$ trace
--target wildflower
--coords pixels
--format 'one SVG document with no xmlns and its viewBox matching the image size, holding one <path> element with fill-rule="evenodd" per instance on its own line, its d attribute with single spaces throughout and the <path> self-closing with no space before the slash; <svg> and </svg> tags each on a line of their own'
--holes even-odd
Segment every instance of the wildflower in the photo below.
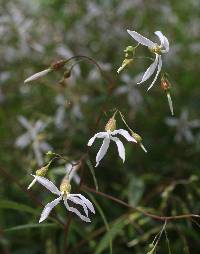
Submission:
<svg viewBox="0 0 200 254">
<path fill-rule="evenodd" d="M 139 84 L 144 82 L 150 78 L 152 76 L 156 69 L 157 67 L 157 71 L 153 81 L 152 82 L 148 89 L 148 90 L 152 88 L 157 79 L 162 67 L 162 61 L 161 54 L 166 53 L 169 51 L 169 42 L 167 38 L 159 31 L 156 31 L 155 33 L 158 37 L 160 41 L 160 45 L 157 44 L 146 38 L 138 33 L 134 31 L 127 30 L 128 33 L 139 43 L 143 45 L 148 47 L 150 51 L 156 55 L 154 62 L 150 65 L 144 74 L 141 81 L 137 83 Z"/>
<path fill-rule="evenodd" d="M 41 132 L 46 128 L 47 124 L 46 124 L 40 120 L 37 121 L 33 124 L 28 121 L 25 117 L 21 116 L 20 115 L 18 119 L 21 124 L 27 131 L 26 133 L 18 137 L 15 143 L 16 146 L 22 149 L 28 146 L 29 145 L 31 145 L 37 162 L 40 167 L 43 163 L 42 151 L 43 152 L 45 152 L 52 149 L 50 145 L 42 139 L 41 138 Z"/>
<path fill-rule="evenodd" d="M 105 127 L 106 132 L 100 132 L 96 134 L 89 140 L 88 145 L 88 146 L 92 146 L 92 145 L 96 138 L 104 138 L 103 143 L 96 157 L 96 168 L 99 164 L 99 163 L 105 155 L 107 151 L 111 140 L 115 142 L 117 146 L 119 155 L 123 162 L 125 161 L 125 149 L 123 144 L 119 139 L 118 137 L 115 137 L 115 135 L 119 134 L 123 136 L 127 141 L 133 142 L 137 142 L 126 130 L 122 129 L 116 130 L 116 121 L 113 116 L 108 122 Z"/>
<path fill-rule="evenodd" d="M 78 216 L 84 221 L 87 222 L 91 222 L 89 218 L 88 217 L 88 210 L 95 214 L 95 211 L 93 206 L 91 202 L 81 194 L 70 194 L 71 190 L 71 186 L 69 182 L 68 177 L 64 177 L 62 181 L 60 186 L 60 190 L 50 181 L 44 177 L 33 175 L 37 182 L 38 182 L 54 194 L 58 196 L 59 197 L 46 205 L 43 210 L 41 214 L 41 216 L 39 222 L 40 223 L 46 219 L 48 219 L 47 218 L 54 207 L 59 204 L 62 199 L 64 202 L 64 204 L 68 211 L 75 213 Z M 82 206 L 83 209 L 86 215 L 82 215 L 79 211 L 79 210 L 75 208 L 70 206 L 67 201 L 70 201 L 78 205 Z"/>
<path fill-rule="evenodd" d="M 188 116 L 189 114 L 187 110 L 183 110 L 180 116 L 180 118 L 173 118 L 171 117 L 166 119 L 166 124 L 172 127 L 175 127 L 177 131 L 176 135 L 175 136 L 175 141 L 177 142 L 181 142 L 182 139 L 184 139 L 189 143 L 193 143 L 195 140 L 192 130 L 194 128 L 200 128 L 200 120 L 197 120 L 197 119 L 189 121 Z"/>
</svg>

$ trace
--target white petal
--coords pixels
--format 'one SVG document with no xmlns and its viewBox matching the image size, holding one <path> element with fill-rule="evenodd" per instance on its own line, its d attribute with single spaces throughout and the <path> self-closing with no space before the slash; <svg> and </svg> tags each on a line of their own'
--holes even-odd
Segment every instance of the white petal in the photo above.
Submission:
<svg viewBox="0 0 200 254">
<path fill-rule="evenodd" d="M 53 149 L 48 143 L 43 141 L 44 142 L 40 142 L 39 144 L 39 148 L 40 146 L 41 151 L 45 152 L 50 151 L 54 150 Z"/>
<path fill-rule="evenodd" d="M 44 177 L 36 176 L 34 176 L 37 181 L 46 188 L 53 193 L 57 195 L 60 195 L 61 193 L 55 185 L 50 181 Z"/>
<path fill-rule="evenodd" d="M 77 196 L 81 199 L 83 200 L 83 201 L 91 212 L 95 214 L 95 210 L 92 203 L 90 202 L 91 201 L 86 198 L 81 194 L 71 194 L 69 195 Z"/>
<path fill-rule="evenodd" d="M 155 71 L 156 68 L 158 64 L 158 54 L 156 54 L 156 56 L 155 60 L 149 67 L 144 74 L 141 81 L 136 84 L 139 84 L 145 82 L 146 80 L 150 78 Z"/>
<path fill-rule="evenodd" d="M 43 210 L 40 218 L 39 223 L 40 223 L 46 219 L 49 215 L 52 209 L 61 201 L 62 197 L 60 195 L 60 197 L 47 204 Z"/>
<path fill-rule="evenodd" d="M 137 142 L 129 133 L 129 132 L 123 129 L 118 129 L 120 130 L 116 130 L 112 132 L 112 135 L 120 134 L 121 135 L 125 138 L 126 138 L 127 141 L 133 142 L 137 143 Z"/>
<path fill-rule="evenodd" d="M 81 214 L 77 209 L 73 207 L 69 207 L 68 202 L 67 204 L 67 199 L 64 199 L 64 203 L 67 209 L 68 210 L 74 213 L 80 217 L 83 221 L 87 222 L 91 222 L 89 218 Z"/>
<path fill-rule="evenodd" d="M 152 87 L 156 81 L 161 70 L 162 66 L 162 59 L 160 55 L 159 57 L 158 60 L 159 58 L 158 63 L 158 67 L 157 72 L 153 81 L 149 87 L 148 90 L 149 91 Z"/>
<path fill-rule="evenodd" d="M 32 126 L 31 125 L 25 117 L 21 116 L 19 116 L 18 119 L 22 126 L 29 130 L 30 129 L 32 129 Z"/>
<path fill-rule="evenodd" d="M 155 33 L 158 37 L 160 41 L 162 47 L 164 44 L 164 36 L 161 31 L 156 31 Z"/>
<path fill-rule="evenodd" d="M 107 136 L 107 132 L 100 132 L 96 134 L 89 140 L 87 145 L 90 146 L 91 146 L 96 138 L 105 138 L 103 137 Z"/>
<path fill-rule="evenodd" d="M 163 35 L 161 31 L 157 31 L 154 33 L 158 36 L 161 43 L 161 45 L 164 49 L 161 50 L 162 53 L 167 53 L 169 50 L 169 42 L 166 36 Z"/>
<path fill-rule="evenodd" d="M 15 143 L 16 146 L 22 148 L 23 148 L 30 144 L 31 140 L 29 133 L 26 133 L 18 137 Z"/>
<path fill-rule="evenodd" d="M 97 154 L 96 159 L 96 166 L 95 166 L 96 168 L 99 164 L 99 163 L 101 160 L 105 155 L 108 149 L 110 142 L 110 138 L 104 138 L 103 143 L 101 146 L 101 147 Z"/>
<path fill-rule="evenodd" d="M 167 37 L 164 36 L 164 42 L 163 46 L 165 49 L 160 51 L 163 53 L 167 53 L 169 50 L 169 42 L 167 38 Z"/>
<path fill-rule="evenodd" d="M 112 140 L 116 143 L 118 150 L 119 155 L 120 157 L 123 161 L 124 163 L 125 159 L 125 149 L 123 143 L 116 137 L 111 137 L 111 141 Z"/>
<path fill-rule="evenodd" d="M 29 185 L 27 188 L 28 190 L 36 183 L 36 179 L 34 177 L 34 179 Z"/>
<path fill-rule="evenodd" d="M 51 71 L 51 69 L 48 69 L 44 70 L 33 75 L 28 78 L 23 82 L 26 83 L 27 83 L 40 78 L 40 77 L 44 76 Z"/>
<path fill-rule="evenodd" d="M 83 201 L 78 197 L 73 196 L 73 194 L 71 194 L 67 196 L 67 199 L 75 203 L 76 204 L 78 204 L 82 206 L 87 217 L 88 215 L 88 211 L 87 207 Z"/>
<path fill-rule="evenodd" d="M 145 37 L 134 31 L 127 30 L 127 31 L 136 41 L 145 46 L 150 47 L 152 47 L 156 44 L 154 43 L 150 40 Z"/>
<path fill-rule="evenodd" d="M 39 120 L 35 123 L 34 128 L 37 133 L 42 131 L 46 128 L 47 124 L 40 120 Z"/>
</svg>

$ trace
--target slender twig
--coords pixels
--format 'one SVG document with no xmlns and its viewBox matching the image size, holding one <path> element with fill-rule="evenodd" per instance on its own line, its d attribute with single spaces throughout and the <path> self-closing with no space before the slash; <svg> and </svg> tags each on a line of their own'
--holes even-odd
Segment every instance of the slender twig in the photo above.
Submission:
<svg viewBox="0 0 200 254">
<path fill-rule="evenodd" d="M 152 218 L 156 220 L 167 221 L 171 220 L 186 219 L 196 218 L 200 218 L 200 215 L 192 214 L 184 214 L 172 216 L 161 216 L 154 214 L 151 213 L 143 210 L 143 209 L 138 207 L 134 207 L 127 203 L 117 198 L 102 192 L 96 190 L 91 188 L 84 185 L 84 186 L 81 187 L 86 190 L 94 193 L 98 195 L 103 196 L 108 199 L 115 201 L 115 202 L 127 207 L 140 213 L 148 217 Z"/>
</svg>

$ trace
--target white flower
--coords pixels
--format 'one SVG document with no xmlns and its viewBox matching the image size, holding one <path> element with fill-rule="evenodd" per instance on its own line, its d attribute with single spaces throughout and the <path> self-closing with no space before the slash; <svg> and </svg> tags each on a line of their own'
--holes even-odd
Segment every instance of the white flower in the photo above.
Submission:
<svg viewBox="0 0 200 254">
<path fill-rule="evenodd" d="M 21 116 L 19 116 L 18 119 L 21 124 L 27 131 L 25 134 L 20 135 L 17 139 L 15 143 L 16 146 L 22 149 L 28 146 L 28 145 L 32 145 L 32 148 L 36 159 L 39 166 L 40 164 L 40 167 L 43 163 L 43 159 L 42 152 L 45 152 L 53 149 L 52 148 L 47 142 L 46 143 L 43 139 L 39 138 L 40 133 L 46 128 L 47 124 L 40 120 L 37 121 L 33 124 L 28 121 L 25 117 Z"/>
<path fill-rule="evenodd" d="M 200 128 L 200 120 L 195 119 L 190 121 L 188 118 L 189 113 L 187 110 L 183 110 L 179 118 L 170 117 L 165 120 L 166 124 L 172 127 L 175 127 L 177 131 L 175 136 L 175 140 L 176 142 L 180 142 L 184 139 L 189 143 L 193 143 L 195 140 L 195 138 L 192 132 L 192 129 L 195 128 Z"/>
<path fill-rule="evenodd" d="M 79 184 L 80 182 L 80 177 L 77 172 L 77 171 L 80 167 L 80 163 L 73 161 L 71 163 L 67 163 L 65 166 L 66 173 L 69 174 L 69 181 L 73 180 L 76 184 Z"/>
<path fill-rule="evenodd" d="M 118 137 L 115 137 L 115 135 L 119 134 L 123 136 L 127 141 L 133 142 L 137 142 L 127 131 L 123 129 L 121 129 L 112 131 L 109 130 L 105 132 L 100 132 L 96 134 L 89 140 L 88 145 L 88 146 L 92 146 L 92 145 L 96 138 L 104 138 L 103 143 L 100 149 L 97 154 L 96 159 L 96 168 L 99 164 L 99 163 L 101 160 L 105 155 L 107 151 L 111 140 L 115 142 L 117 146 L 119 155 L 123 162 L 125 161 L 125 149 L 123 144 L 119 139 Z"/>
<path fill-rule="evenodd" d="M 138 33 L 134 31 L 127 30 L 128 33 L 139 43 L 143 45 L 148 47 L 152 53 L 153 52 L 156 56 L 154 62 L 150 65 L 144 74 L 141 81 L 137 83 L 139 84 L 144 82 L 150 78 L 156 70 L 157 69 L 156 75 L 155 75 L 154 79 L 148 89 L 149 90 L 153 86 L 157 79 L 162 67 L 162 61 L 161 54 L 163 53 L 167 53 L 169 50 L 169 42 L 167 38 L 159 31 L 156 31 L 155 33 L 158 37 L 160 41 L 160 45 L 157 44 L 146 38 Z"/>
<path fill-rule="evenodd" d="M 51 68 L 47 68 L 49 69 L 46 69 L 40 72 L 36 73 L 25 80 L 24 83 L 27 83 L 38 79 L 44 76 L 53 70 Z"/>
<path fill-rule="evenodd" d="M 87 222 L 91 222 L 89 218 L 88 217 L 88 210 L 95 214 L 95 211 L 93 206 L 91 202 L 81 194 L 70 194 L 71 187 L 68 182 L 61 183 L 60 190 L 50 181 L 47 179 L 43 177 L 33 175 L 37 182 L 38 182 L 54 194 L 58 196 L 59 197 L 46 205 L 43 210 L 40 218 L 39 223 L 43 221 L 47 218 L 54 207 L 59 204 L 60 201 L 63 200 L 66 207 L 68 211 L 72 212 L 79 216 L 83 221 Z M 84 211 L 85 215 L 83 215 L 75 208 L 70 206 L 68 202 L 69 201 L 70 201 L 78 205 L 82 206 L 82 207 Z"/>
</svg>

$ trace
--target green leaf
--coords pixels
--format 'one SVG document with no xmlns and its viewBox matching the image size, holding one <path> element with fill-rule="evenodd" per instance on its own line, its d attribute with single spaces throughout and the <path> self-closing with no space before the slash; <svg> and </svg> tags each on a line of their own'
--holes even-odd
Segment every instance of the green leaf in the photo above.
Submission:
<svg viewBox="0 0 200 254">
<path fill-rule="evenodd" d="M 56 227 L 57 225 L 53 223 L 44 223 L 40 224 L 39 223 L 35 224 L 29 224 L 21 225 L 14 227 L 9 228 L 3 231 L 9 232 L 12 231 L 25 230 L 23 229 L 37 228 L 52 227 Z"/>
<path fill-rule="evenodd" d="M 121 232 L 122 232 L 123 228 L 127 225 L 127 219 L 126 221 L 123 217 L 122 219 L 119 219 L 116 223 L 112 224 L 112 228 L 111 226 L 109 232 L 106 233 L 101 240 L 97 247 L 95 254 L 99 254 L 103 252 L 107 247 L 109 244 L 111 238 L 112 240 L 113 241 L 116 236 Z"/>
<path fill-rule="evenodd" d="M 140 200 L 141 199 L 144 192 L 144 182 L 139 178 L 133 175 L 131 175 L 131 179 L 129 183 L 128 190 L 128 195 L 129 203 L 133 206 L 137 206 Z"/>
<path fill-rule="evenodd" d="M 110 228 L 107 220 L 105 216 L 103 211 L 100 206 L 97 202 L 95 198 L 91 194 L 87 192 L 88 196 L 90 196 L 90 197 L 92 201 L 95 205 L 99 212 L 103 220 L 107 231 L 108 237 L 108 239 L 104 245 L 100 243 L 102 242 L 101 240 L 99 245 L 98 245 L 96 249 L 95 254 L 100 254 L 105 249 L 109 246 L 110 252 L 110 254 L 114 253 L 112 251 L 112 238 L 110 234 Z"/>
<path fill-rule="evenodd" d="M 10 209 L 14 210 L 21 211 L 33 214 L 39 214 L 40 212 L 35 209 L 23 204 L 8 200 L 0 200 L 0 208 L 5 209 Z"/>
</svg>

